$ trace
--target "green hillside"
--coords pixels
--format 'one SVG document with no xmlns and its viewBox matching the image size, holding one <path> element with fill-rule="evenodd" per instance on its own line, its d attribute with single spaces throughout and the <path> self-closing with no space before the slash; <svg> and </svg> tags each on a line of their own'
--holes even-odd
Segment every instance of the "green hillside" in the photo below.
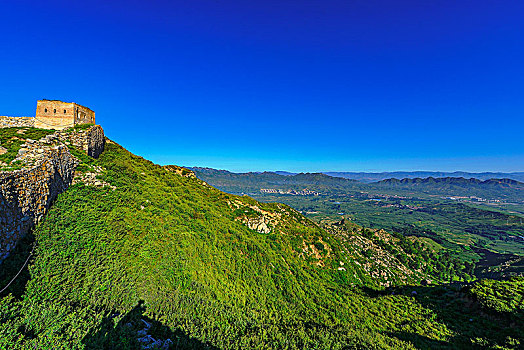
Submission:
<svg viewBox="0 0 524 350">
<path fill-rule="evenodd" d="M 161 167 L 130 153 L 115 143 L 107 142 L 105 151 L 97 161 L 82 155 L 81 169 L 90 169 L 95 165 L 103 167 L 101 179 L 117 188 L 100 188 L 76 184 L 60 195 L 45 219 L 0 267 L 0 282 L 2 286 L 13 276 L 26 258 L 33 240 L 36 248 L 28 269 L 6 293 L 0 295 L 0 349 L 132 349 L 141 347 L 140 338 L 147 334 L 169 348 L 234 349 L 381 349 L 497 347 L 511 349 L 524 344 L 521 309 L 513 303 L 505 303 L 496 292 L 502 282 L 493 281 L 474 289 L 453 285 L 434 285 L 440 279 L 434 269 L 447 264 L 445 279 L 453 275 L 452 260 L 446 260 L 422 243 L 395 237 L 380 230 L 367 230 L 355 225 L 329 222 L 317 225 L 286 205 L 258 202 L 246 196 L 241 197 L 221 192 L 198 179 L 190 172 L 178 167 Z M 521 293 L 524 279 L 503 282 L 504 296 Z M 420 281 L 433 278 L 433 285 L 421 286 Z"/>
<path fill-rule="evenodd" d="M 325 218 L 338 219 L 342 216 L 351 221 L 365 227 L 401 233 L 405 236 L 426 237 L 446 248 L 455 258 L 477 264 L 474 270 L 477 277 L 505 277 L 524 274 L 524 237 L 523 212 L 519 203 L 506 201 L 510 197 L 520 203 L 524 198 L 524 185 L 516 180 L 502 179 L 481 180 L 460 178 L 390 179 L 375 183 L 363 183 L 321 174 L 298 174 L 284 175 L 273 173 L 234 173 L 206 168 L 192 168 L 198 177 L 224 191 L 239 194 L 245 193 L 262 202 L 279 202 L 287 204 L 317 223 Z"/>
</svg>

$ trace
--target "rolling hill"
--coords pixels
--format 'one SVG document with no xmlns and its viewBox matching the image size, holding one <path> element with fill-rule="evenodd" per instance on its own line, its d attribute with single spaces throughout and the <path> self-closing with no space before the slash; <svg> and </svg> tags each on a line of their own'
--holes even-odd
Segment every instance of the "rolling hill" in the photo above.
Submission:
<svg viewBox="0 0 524 350">
<path fill-rule="evenodd" d="M 47 348 L 130 349 L 134 348 L 213 349 L 305 349 L 358 349 L 469 348 L 476 346 L 514 348 L 523 342 L 521 305 L 508 303 L 504 296 L 517 294 L 524 283 L 522 279 L 478 285 L 476 289 L 459 285 L 438 285 L 463 270 L 455 268 L 458 263 L 417 239 L 411 240 L 379 230 L 370 230 L 344 221 L 316 224 L 285 204 L 261 203 L 249 197 L 223 193 L 196 177 L 190 170 L 174 166 L 162 167 L 130 153 L 109 139 L 99 160 L 82 156 L 80 170 L 100 169 L 99 179 L 112 186 L 100 187 L 77 183 L 59 196 L 45 219 L 0 267 L 0 284 L 10 280 L 26 258 L 34 241 L 35 249 L 27 271 L 0 297 L 0 348 L 19 349 Z M 316 174 L 302 176 L 315 179 L 325 177 Z"/>
</svg>

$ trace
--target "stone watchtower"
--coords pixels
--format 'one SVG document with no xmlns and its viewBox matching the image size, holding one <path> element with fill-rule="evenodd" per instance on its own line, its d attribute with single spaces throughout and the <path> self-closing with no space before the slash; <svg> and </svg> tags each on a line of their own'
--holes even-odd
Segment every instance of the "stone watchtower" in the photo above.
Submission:
<svg viewBox="0 0 524 350">
<path fill-rule="evenodd" d="M 34 127 L 45 129 L 53 129 L 60 130 L 72 127 L 79 124 L 95 124 L 95 112 L 88 108 L 75 103 L 69 103 L 56 100 L 38 100 L 37 104 Z"/>
</svg>

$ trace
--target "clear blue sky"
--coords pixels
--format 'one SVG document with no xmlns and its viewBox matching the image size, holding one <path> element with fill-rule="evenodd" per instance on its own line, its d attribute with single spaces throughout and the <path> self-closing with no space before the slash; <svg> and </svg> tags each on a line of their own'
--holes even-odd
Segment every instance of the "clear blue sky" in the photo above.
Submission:
<svg viewBox="0 0 524 350">
<path fill-rule="evenodd" d="M 78 102 L 94 109 L 108 136 L 135 153 L 158 163 L 213 167 L 232 170 L 351 171 L 417 170 L 524 171 L 524 1 L 358 1 L 271 1 L 27 1 L 1 1 L 0 6 L 0 115 L 34 115 L 36 100 L 44 98 Z"/>
</svg>

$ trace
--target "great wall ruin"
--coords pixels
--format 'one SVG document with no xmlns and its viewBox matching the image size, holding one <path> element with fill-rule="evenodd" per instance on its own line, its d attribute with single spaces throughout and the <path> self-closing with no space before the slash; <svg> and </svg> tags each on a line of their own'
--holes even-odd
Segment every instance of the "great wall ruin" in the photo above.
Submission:
<svg viewBox="0 0 524 350">
<path fill-rule="evenodd" d="M 75 176 L 75 170 L 79 162 L 70 152 L 69 147 L 82 150 L 88 155 L 97 159 L 104 149 L 105 141 L 104 131 L 100 126 L 94 125 L 85 129 L 69 128 L 75 125 L 94 123 L 94 112 L 86 117 L 80 113 L 79 105 L 60 102 L 61 101 L 38 101 L 37 115 L 40 107 L 47 112 L 51 112 L 57 109 L 63 111 L 62 115 L 58 117 L 53 113 L 47 117 L 0 117 L 0 129 L 14 127 L 19 128 L 16 138 L 23 138 L 24 132 L 29 128 L 37 126 L 42 129 L 53 129 L 58 130 L 38 140 L 27 139 L 21 144 L 15 159 L 10 164 L 16 164 L 18 169 L 14 170 L 2 170 L 0 165 L 0 262 L 8 256 L 22 237 L 43 218 L 58 195 L 64 191 L 73 183 Z M 64 110 L 63 105 L 69 106 Z"/>
</svg>

